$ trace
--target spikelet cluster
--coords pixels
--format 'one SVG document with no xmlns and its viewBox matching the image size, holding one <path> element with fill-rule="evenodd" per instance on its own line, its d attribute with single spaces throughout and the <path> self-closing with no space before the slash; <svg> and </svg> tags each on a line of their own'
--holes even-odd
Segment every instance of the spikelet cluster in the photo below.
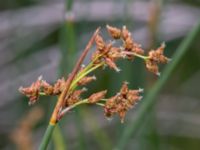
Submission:
<svg viewBox="0 0 200 150">
<path fill-rule="evenodd" d="M 70 109 L 78 105 L 83 103 L 94 104 L 98 104 L 103 107 L 104 111 L 106 117 L 111 117 L 117 113 L 123 123 L 127 111 L 134 107 L 137 103 L 142 97 L 140 95 L 143 90 L 139 89 L 135 90 L 128 88 L 127 82 L 124 82 L 121 88 L 117 94 L 109 98 L 105 98 L 108 90 L 104 90 L 99 92 L 94 93 L 86 98 L 82 98 L 82 94 L 87 91 L 85 87 L 80 88 L 81 86 L 85 86 L 91 82 L 96 80 L 96 76 L 88 74 L 98 68 L 107 66 L 112 69 L 119 73 L 120 69 L 117 65 L 117 60 L 122 59 L 127 59 L 133 61 L 136 56 L 143 59 L 146 65 L 147 70 L 154 73 L 154 74 L 159 75 L 159 69 L 158 65 L 161 63 L 166 64 L 169 60 L 164 54 L 165 43 L 158 48 L 154 50 L 150 50 L 146 56 L 144 51 L 141 46 L 133 38 L 131 32 L 124 25 L 121 29 L 107 25 L 106 27 L 109 34 L 112 39 L 112 42 L 106 42 L 100 34 L 99 32 L 95 35 L 94 40 L 96 45 L 96 49 L 93 53 L 91 57 L 91 61 L 88 65 L 80 67 L 74 78 L 71 82 L 69 86 L 69 90 L 64 95 L 63 100 L 63 104 L 60 106 L 59 111 L 62 115 L 57 114 L 59 117 L 63 115 L 62 113 L 68 112 L 66 110 Z M 61 96 L 65 91 L 67 79 L 66 81 L 64 78 L 59 79 L 52 85 L 40 77 L 28 87 L 20 87 L 18 90 L 29 98 L 29 104 L 34 104 L 38 100 L 40 95 L 57 96 L 55 95 Z M 115 40 L 120 40 L 122 44 L 121 46 L 115 46 Z"/>
<path fill-rule="evenodd" d="M 134 90 L 129 89 L 127 85 L 127 82 L 124 82 L 119 92 L 114 96 L 110 98 L 106 101 L 104 109 L 105 115 L 105 116 L 109 118 L 113 116 L 114 114 L 118 114 L 121 119 L 122 124 L 124 122 L 124 118 L 128 110 L 135 106 L 136 105 L 138 101 L 142 99 L 142 96 L 140 96 L 140 93 L 144 91 L 142 89 Z"/>
</svg>

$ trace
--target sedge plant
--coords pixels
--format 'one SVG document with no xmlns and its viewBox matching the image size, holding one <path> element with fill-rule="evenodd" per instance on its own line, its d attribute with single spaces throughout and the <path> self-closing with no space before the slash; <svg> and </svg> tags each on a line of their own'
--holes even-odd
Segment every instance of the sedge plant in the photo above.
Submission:
<svg viewBox="0 0 200 150">
<path fill-rule="evenodd" d="M 38 101 L 40 95 L 59 96 L 53 112 L 39 149 L 43 150 L 47 149 L 48 144 L 51 138 L 53 130 L 58 123 L 68 112 L 81 105 L 85 104 L 92 105 L 96 105 L 100 107 L 104 110 L 104 114 L 106 118 L 110 118 L 114 115 L 118 115 L 123 124 L 127 111 L 134 107 L 142 98 L 141 93 L 144 89 L 128 89 L 128 82 L 123 82 L 121 88 L 117 94 L 111 97 L 106 97 L 108 90 L 99 91 L 88 96 L 90 97 L 82 98 L 81 93 L 82 95 L 87 90 L 83 87 L 97 78 L 91 73 L 98 69 L 102 69 L 108 66 L 111 70 L 112 69 L 117 72 L 121 71 L 116 62 L 120 59 L 129 59 L 132 63 L 136 56 L 137 57 L 143 60 L 147 69 L 148 70 L 156 75 L 160 76 L 158 64 L 163 63 L 167 63 L 170 59 L 164 56 L 164 52 L 165 44 L 161 44 L 161 46 L 154 50 L 155 49 L 150 50 L 146 56 L 140 44 L 136 43 L 132 37 L 131 32 L 124 25 L 121 29 L 107 25 L 106 27 L 109 34 L 112 39 L 113 40 L 107 43 L 103 38 L 100 33 L 100 28 L 97 28 L 92 37 L 89 41 L 85 49 L 82 53 L 71 73 L 68 75 L 67 79 L 63 78 L 59 79 L 52 85 L 48 83 L 40 77 L 33 83 L 28 87 L 20 87 L 18 90 L 29 98 L 29 104 L 31 105 Z M 96 50 L 92 53 L 90 61 L 86 66 L 82 64 L 88 52 L 91 48 L 94 43 L 96 44 Z M 116 41 L 120 42 L 122 46 L 116 46 Z"/>
</svg>

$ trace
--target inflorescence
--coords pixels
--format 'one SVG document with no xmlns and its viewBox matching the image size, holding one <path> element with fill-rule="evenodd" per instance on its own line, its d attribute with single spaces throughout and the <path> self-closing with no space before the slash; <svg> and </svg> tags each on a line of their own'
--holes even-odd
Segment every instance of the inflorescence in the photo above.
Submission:
<svg viewBox="0 0 200 150">
<path fill-rule="evenodd" d="M 116 114 L 118 114 L 121 119 L 121 122 L 123 122 L 127 111 L 136 105 L 139 100 L 143 97 L 139 94 L 144 91 L 141 89 L 133 90 L 128 88 L 127 82 L 123 82 L 122 86 L 119 92 L 115 95 L 109 98 L 105 98 L 108 90 L 101 91 L 93 94 L 87 98 L 82 99 L 81 94 L 87 91 L 84 87 L 80 89 L 79 86 L 84 86 L 93 81 L 96 80 L 96 76 L 90 76 L 91 72 L 99 68 L 103 68 L 107 66 L 119 73 L 120 69 L 115 62 L 119 59 L 127 59 L 133 61 L 135 57 L 141 58 L 145 62 L 147 70 L 159 76 L 160 75 L 158 67 L 158 64 L 163 63 L 167 63 L 170 59 L 164 56 L 164 51 L 165 45 L 164 43 L 158 48 L 154 50 L 149 50 L 148 55 L 144 55 L 144 50 L 142 49 L 140 44 L 136 43 L 133 39 L 130 31 L 124 25 L 121 29 L 107 25 L 107 29 L 109 34 L 113 40 L 107 43 L 100 34 L 98 29 L 94 34 L 88 45 L 94 42 L 96 43 L 96 49 L 93 53 L 91 57 L 91 61 L 86 65 L 78 66 L 78 71 L 74 75 L 74 79 L 67 84 L 67 80 L 63 78 L 59 79 L 52 85 L 48 83 L 40 77 L 33 83 L 28 87 L 20 87 L 18 90 L 29 98 L 29 104 L 34 104 L 38 100 L 40 95 L 50 95 L 54 96 L 57 95 L 61 97 L 62 93 L 64 96 L 61 100 L 61 105 L 58 105 L 58 111 L 56 111 L 56 122 L 60 120 L 63 115 L 75 107 L 82 104 L 95 104 L 103 107 L 105 116 L 109 118 Z M 122 46 L 115 46 L 114 41 L 118 40 L 122 42 Z M 85 57 L 86 53 L 82 54 L 82 58 Z M 66 90 L 66 86 L 69 86 L 68 90 Z M 85 48 L 90 48 L 90 45 Z"/>
</svg>

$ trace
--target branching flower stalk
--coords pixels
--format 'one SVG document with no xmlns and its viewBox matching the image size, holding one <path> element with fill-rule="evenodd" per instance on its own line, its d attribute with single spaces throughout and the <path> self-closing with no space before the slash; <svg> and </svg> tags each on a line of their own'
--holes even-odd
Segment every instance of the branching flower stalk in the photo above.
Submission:
<svg viewBox="0 0 200 150">
<path fill-rule="evenodd" d="M 101 68 L 108 67 L 118 72 L 120 71 L 116 63 L 118 59 L 127 59 L 133 61 L 137 57 L 141 59 L 145 62 L 147 70 L 157 75 L 160 75 L 158 67 L 158 64 L 163 63 L 167 63 L 170 59 L 164 56 L 163 51 L 164 53 L 165 44 L 161 44 L 161 46 L 155 50 L 150 50 L 148 54 L 144 56 L 144 51 L 139 44 L 134 41 L 129 30 L 125 26 L 121 29 L 107 25 L 107 30 L 113 41 L 106 43 L 103 38 L 100 34 L 100 27 L 96 30 L 76 64 L 72 72 L 71 72 L 66 80 L 64 78 L 58 79 L 54 85 L 51 85 L 44 80 L 40 77 L 30 86 L 25 88 L 21 87 L 18 90 L 29 98 L 29 104 L 33 104 L 38 100 L 41 95 L 45 96 L 46 95 L 59 96 L 55 107 L 50 120 L 49 125 L 46 132 L 41 144 L 40 148 L 41 150 L 46 149 L 50 139 L 53 128 L 62 118 L 64 115 L 73 109 L 83 104 L 94 104 L 103 108 L 104 109 L 104 113 L 107 118 L 111 118 L 113 115 L 118 114 L 123 124 L 125 116 L 129 109 L 133 108 L 142 97 L 140 94 L 144 89 L 139 89 L 133 90 L 128 88 L 128 82 L 123 82 L 122 86 L 118 93 L 110 98 L 106 98 L 107 90 L 100 91 L 91 95 L 87 98 L 81 98 L 82 93 L 86 92 L 85 87 L 81 88 L 79 87 L 84 86 L 93 81 L 96 80 L 96 76 L 90 76 L 90 74 L 96 70 Z M 91 61 L 85 67 L 82 63 L 91 47 L 92 47 L 93 43 L 96 43 L 96 49 L 93 53 L 91 57 Z M 123 46 L 115 46 L 115 43 L 117 40 L 121 42 Z"/>
</svg>

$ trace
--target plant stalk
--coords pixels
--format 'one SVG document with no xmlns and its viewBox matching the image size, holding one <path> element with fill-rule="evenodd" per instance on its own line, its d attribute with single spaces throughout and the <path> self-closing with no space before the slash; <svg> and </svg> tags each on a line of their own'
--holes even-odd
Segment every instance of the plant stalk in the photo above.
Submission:
<svg viewBox="0 0 200 150">
<path fill-rule="evenodd" d="M 99 32 L 100 28 L 97 28 L 97 29 L 94 33 L 92 37 L 88 43 L 82 54 L 78 60 L 72 72 L 69 76 L 65 84 L 65 88 L 64 89 L 60 95 L 57 102 L 52 115 L 48 126 L 44 136 L 41 143 L 40 147 L 41 149 L 39 150 L 46 150 L 47 147 L 49 142 L 52 135 L 53 130 L 58 121 L 59 114 L 62 109 L 63 109 L 62 107 L 65 102 L 65 99 L 67 95 L 71 84 L 73 80 L 77 74 L 84 59 L 91 47 L 94 41 L 96 36 Z"/>
<path fill-rule="evenodd" d="M 39 150 L 46 150 L 51 137 L 56 124 L 49 124 L 46 130 L 44 135 L 40 146 L 39 145 Z"/>
</svg>

